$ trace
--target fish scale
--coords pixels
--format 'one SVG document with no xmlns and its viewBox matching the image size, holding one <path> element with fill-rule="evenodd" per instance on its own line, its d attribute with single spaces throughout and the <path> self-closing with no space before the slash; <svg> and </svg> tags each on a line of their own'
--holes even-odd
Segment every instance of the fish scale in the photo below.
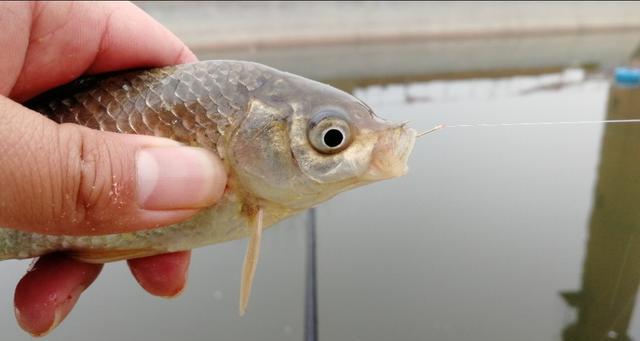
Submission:
<svg viewBox="0 0 640 341">
<path fill-rule="evenodd" d="M 235 104 L 248 101 L 250 91 L 258 88 L 270 77 L 259 74 L 276 70 L 246 62 L 224 61 L 204 62 L 122 74 L 103 80 L 99 80 L 93 89 L 55 100 L 38 99 L 27 105 L 60 123 L 75 123 L 85 126 L 106 131 L 161 136 L 188 144 L 207 148 L 222 158 L 216 144 L 225 132 L 226 128 L 235 124 L 242 115 L 227 104 L 224 113 L 217 109 L 232 99 Z M 0 259 L 15 258 L 30 258 L 58 250 L 95 249 L 146 250 L 144 255 L 190 248 L 199 245 L 239 238 L 245 235 L 246 219 L 239 214 L 241 204 L 234 195 L 227 195 L 218 206 L 204 210 L 188 222 L 152 230 L 121 234 L 83 237 L 50 235 L 17 231 L 12 229 L 0 228 Z M 233 96 L 223 94 L 222 89 L 226 84 L 219 79 L 227 79 L 229 73 L 234 73 L 232 86 Z M 220 230 L 207 228 L 212 222 L 225 222 L 228 229 Z M 236 76 L 245 69 L 255 76 L 245 77 Z M 210 221 L 211 216 L 218 217 Z"/>
</svg>

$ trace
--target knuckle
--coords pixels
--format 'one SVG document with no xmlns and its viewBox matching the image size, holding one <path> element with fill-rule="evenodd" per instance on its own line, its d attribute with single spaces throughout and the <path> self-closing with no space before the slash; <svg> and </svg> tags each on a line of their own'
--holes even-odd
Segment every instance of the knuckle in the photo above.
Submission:
<svg viewBox="0 0 640 341">
<path fill-rule="evenodd" d="M 74 214 L 70 215 L 72 225 L 77 225 L 89 226 L 110 218 L 106 212 L 113 203 L 113 199 L 119 192 L 117 177 L 114 171 L 115 167 L 109 143 L 84 128 L 71 124 L 62 124 L 60 128 L 61 132 L 61 148 L 68 151 L 69 175 L 65 191 L 69 205 Z"/>
</svg>

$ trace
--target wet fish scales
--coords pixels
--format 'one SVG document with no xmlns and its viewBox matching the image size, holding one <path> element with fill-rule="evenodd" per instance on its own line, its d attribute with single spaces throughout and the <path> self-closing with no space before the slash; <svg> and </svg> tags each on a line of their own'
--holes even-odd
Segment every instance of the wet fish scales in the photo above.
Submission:
<svg viewBox="0 0 640 341">
<path fill-rule="evenodd" d="M 220 122 L 228 127 L 241 117 L 240 113 L 230 110 L 223 113 L 210 104 L 223 98 L 223 83 L 210 81 L 205 75 L 218 79 L 228 77 L 228 72 L 241 73 L 249 64 L 244 62 L 212 61 L 150 70 L 128 72 L 120 75 L 109 75 L 104 79 L 95 77 L 80 81 L 27 103 L 29 107 L 46 115 L 59 123 L 74 123 L 107 131 L 151 135 L 170 138 L 187 144 L 205 147 L 218 154 L 216 143 L 225 127 L 219 127 Z M 58 237 L 17 231 L 0 227 L 0 258 L 27 258 L 62 249 L 89 249 L 95 246 L 99 249 L 138 248 L 146 249 L 148 254 L 171 251 L 171 247 L 156 247 L 155 251 L 142 241 L 149 236 L 166 234 L 165 240 L 171 240 L 179 228 L 180 234 L 191 235 L 195 232 L 176 226 L 168 228 L 117 235 L 81 237 Z M 247 104 L 249 89 L 260 87 L 256 80 L 269 78 L 259 75 L 267 70 L 251 65 L 250 72 L 255 75 L 248 79 L 248 88 L 243 85 L 248 77 L 233 76 L 239 80 L 233 87 L 235 101 L 244 100 L 243 106 Z M 238 65 L 231 69 L 230 64 Z M 192 73 L 200 76 L 193 78 Z"/>
</svg>

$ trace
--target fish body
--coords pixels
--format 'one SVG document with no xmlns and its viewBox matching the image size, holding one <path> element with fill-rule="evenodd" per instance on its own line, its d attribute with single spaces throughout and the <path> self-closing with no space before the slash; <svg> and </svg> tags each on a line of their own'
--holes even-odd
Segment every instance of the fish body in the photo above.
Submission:
<svg viewBox="0 0 640 341">
<path fill-rule="evenodd" d="M 412 129 L 378 119 L 367 106 L 352 96 L 327 85 L 252 62 L 234 61 L 204 61 L 196 63 L 130 72 L 104 77 L 84 80 L 40 98 L 26 105 L 60 123 L 73 123 L 105 131 L 166 137 L 188 145 L 207 148 L 220 157 L 228 174 L 228 184 L 222 199 L 213 206 L 203 209 L 188 221 L 143 231 L 105 235 L 67 236 L 40 234 L 0 228 L 0 259 L 29 258 L 56 251 L 64 251 L 81 260 L 99 263 L 189 249 L 250 236 L 256 225 L 254 221 L 260 212 L 260 226 L 266 227 L 324 201 L 345 190 L 376 181 L 402 175 L 416 135 Z"/>
</svg>

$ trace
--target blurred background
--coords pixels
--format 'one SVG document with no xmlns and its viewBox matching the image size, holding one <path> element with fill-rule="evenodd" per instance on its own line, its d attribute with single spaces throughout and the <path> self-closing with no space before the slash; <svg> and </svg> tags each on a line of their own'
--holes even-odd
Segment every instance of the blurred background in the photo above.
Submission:
<svg viewBox="0 0 640 341">
<path fill-rule="evenodd" d="M 347 340 L 640 340 L 640 313 L 635 312 L 640 272 L 640 123 L 593 124 L 585 121 L 640 118 L 640 80 L 615 76 L 616 67 L 640 67 L 640 2 L 416 2 L 134 2 L 184 40 L 201 59 L 233 59 L 252 60 L 328 83 L 350 92 L 367 102 L 379 115 L 394 121 L 408 120 L 420 131 L 442 123 L 449 126 L 500 123 L 583 121 L 579 124 L 449 127 L 418 140 L 407 176 L 347 192 L 309 212 L 267 230 L 248 314 L 239 318 L 237 311 L 240 274 L 246 239 L 195 250 L 189 285 L 181 297 L 169 301 L 151 297 L 139 289 L 123 264 L 108 264 L 99 280 L 86 292 L 65 322 L 45 340 Z M 0 329 L 3 340 L 30 340 L 15 324 L 12 308 L 13 289 L 29 261 L 0 262 Z"/>
</svg>

